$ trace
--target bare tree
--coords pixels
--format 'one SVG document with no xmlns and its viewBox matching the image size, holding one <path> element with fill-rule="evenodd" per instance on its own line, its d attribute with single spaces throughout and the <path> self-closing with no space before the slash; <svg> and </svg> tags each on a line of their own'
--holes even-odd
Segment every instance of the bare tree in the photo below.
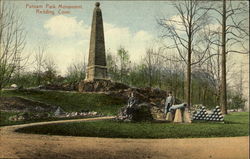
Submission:
<svg viewBox="0 0 250 159">
<path fill-rule="evenodd" d="M 172 40 L 172 44 L 166 46 L 166 48 L 171 49 L 176 49 L 181 59 L 185 63 L 187 67 L 186 72 L 186 96 L 185 94 L 187 104 L 189 109 L 191 105 L 191 66 L 197 64 L 203 60 L 207 52 L 210 45 L 209 43 L 205 44 L 205 48 L 203 42 L 199 35 L 202 31 L 203 27 L 207 25 L 209 21 L 208 18 L 208 13 L 209 9 L 204 9 L 201 2 L 195 1 L 191 1 L 185 0 L 187 1 L 180 1 L 173 3 L 173 7 L 178 11 L 178 15 L 174 17 L 170 18 L 161 18 L 157 19 L 158 24 L 162 29 L 161 37 L 164 39 L 167 38 Z M 191 56 L 195 54 L 199 55 L 200 58 L 195 61 Z M 197 47 L 202 45 L 202 47 Z"/>
<path fill-rule="evenodd" d="M 227 68 L 226 64 L 227 62 L 227 54 L 229 53 L 233 53 L 248 54 L 249 52 L 249 48 L 246 48 L 246 41 L 249 41 L 249 30 L 247 26 L 246 28 L 246 23 L 248 19 L 246 16 L 246 13 L 250 14 L 249 13 L 247 2 L 233 2 L 230 0 L 229 1 L 223 0 L 222 5 L 222 6 L 211 8 L 208 9 L 215 11 L 220 17 L 221 15 L 221 19 L 215 17 L 216 21 L 218 22 L 221 27 L 221 32 L 215 31 L 215 35 L 216 34 L 220 33 L 221 37 L 221 38 L 216 41 L 212 41 L 212 43 L 221 47 L 221 61 L 220 94 L 220 105 L 223 113 L 227 115 L 227 78 L 226 74 Z M 238 46 L 237 50 L 235 48 Z"/>
<path fill-rule="evenodd" d="M 25 60 L 23 59 L 21 55 L 23 50 L 25 46 L 25 41 L 26 35 L 22 26 L 22 20 L 18 15 L 16 8 L 10 4 L 4 1 L 0 1 L 0 55 L 0 90 L 7 84 L 14 73 L 20 69 L 21 61 Z"/>
<path fill-rule="evenodd" d="M 70 81 L 71 82 L 79 82 L 85 78 L 86 68 L 87 66 L 85 61 L 85 57 L 84 55 L 83 61 L 78 59 L 79 60 L 75 60 L 68 66 L 67 71 L 67 77 Z"/>
<path fill-rule="evenodd" d="M 37 49 L 36 47 L 34 52 L 36 53 L 34 54 L 35 58 L 34 56 L 35 62 L 34 60 L 35 66 L 35 71 L 37 79 L 37 84 L 40 85 L 41 83 L 41 79 L 44 66 L 45 60 L 45 56 L 46 48 L 44 44 L 37 46 Z"/>
<path fill-rule="evenodd" d="M 151 48 L 146 49 L 146 53 L 144 58 L 143 59 L 144 67 L 145 65 L 146 76 L 148 80 L 149 87 L 153 87 L 152 86 L 154 80 L 155 79 L 152 79 L 157 77 L 157 72 L 161 69 L 159 68 L 161 63 L 160 57 L 161 51 L 160 47 L 158 50 L 154 50 L 151 46 Z"/>
<path fill-rule="evenodd" d="M 47 81 L 48 85 L 49 84 L 53 83 L 56 78 L 56 73 L 57 73 L 56 69 L 56 65 L 53 59 L 53 58 L 47 56 L 45 59 L 44 64 L 43 66 L 45 71 L 44 74 L 44 80 Z"/>
</svg>

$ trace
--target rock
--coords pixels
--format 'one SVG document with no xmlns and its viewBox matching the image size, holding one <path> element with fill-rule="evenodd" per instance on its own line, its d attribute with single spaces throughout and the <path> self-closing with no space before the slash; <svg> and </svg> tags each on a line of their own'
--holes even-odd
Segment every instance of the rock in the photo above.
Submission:
<svg viewBox="0 0 250 159">
<path fill-rule="evenodd" d="M 127 89 L 130 87 L 126 85 L 121 83 L 115 82 L 110 81 L 112 80 L 99 80 L 101 79 L 97 80 L 98 79 L 91 81 L 81 81 L 79 84 L 79 92 L 100 92 L 117 91 Z"/>
<path fill-rule="evenodd" d="M 37 106 L 36 105 L 35 110 L 39 112 L 44 111 L 44 108 L 40 107 L 41 106 Z"/>
<path fill-rule="evenodd" d="M 69 91 L 74 91 L 78 90 L 78 83 L 70 83 L 54 84 L 50 84 L 50 83 L 45 85 L 41 85 L 40 84 L 39 89 L 54 90 L 58 90 Z"/>
<path fill-rule="evenodd" d="M 117 117 L 118 120 L 129 121 L 139 122 L 142 121 L 152 121 L 154 119 L 152 115 L 151 110 L 150 104 L 146 103 L 142 103 L 140 104 L 134 104 L 132 107 L 124 106 L 121 110 L 118 116 Z"/>
<path fill-rule="evenodd" d="M 16 116 L 18 115 L 13 115 L 15 116 L 10 116 L 8 120 L 12 121 L 16 121 L 18 117 Z"/>
<path fill-rule="evenodd" d="M 18 119 L 16 119 L 20 121 L 26 119 L 22 116 L 18 116 Z"/>
<path fill-rule="evenodd" d="M 9 87 L 16 89 L 18 88 L 17 84 L 11 84 L 11 86 Z"/>
<path fill-rule="evenodd" d="M 164 120 L 165 119 L 165 115 L 163 111 L 159 108 L 155 106 L 153 106 L 150 111 L 151 111 L 152 116 L 154 120 Z"/>
<path fill-rule="evenodd" d="M 57 107 L 56 111 L 54 112 L 54 116 L 56 116 L 65 115 L 65 111 L 60 107 Z"/>
<path fill-rule="evenodd" d="M 30 116 L 28 112 L 25 112 L 23 115 L 23 117 L 26 119 L 24 120 L 29 120 L 30 118 Z"/>
</svg>

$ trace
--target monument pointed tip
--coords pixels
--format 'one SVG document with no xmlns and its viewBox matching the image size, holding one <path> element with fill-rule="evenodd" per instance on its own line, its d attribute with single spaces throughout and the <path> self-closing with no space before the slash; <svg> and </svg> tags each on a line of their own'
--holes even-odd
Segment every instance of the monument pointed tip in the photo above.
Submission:
<svg viewBox="0 0 250 159">
<path fill-rule="evenodd" d="M 96 2 L 95 5 L 97 7 L 101 6 L 100 5 L 100 2 Z"/>
</svg>

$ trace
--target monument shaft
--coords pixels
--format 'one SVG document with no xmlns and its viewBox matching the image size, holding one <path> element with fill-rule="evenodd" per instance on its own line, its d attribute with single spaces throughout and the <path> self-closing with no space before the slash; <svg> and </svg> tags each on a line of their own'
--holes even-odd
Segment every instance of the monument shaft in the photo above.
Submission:
<svg viewBox="0 0 250 159">
<path fill-rule="evenodd" d="M 91 81 L 97 79 L 107 79 L 107 69 L 106 64 L 105 45 L 104 35 L 103 26 L 103 22 L 101 9 L 99 8 L 100 4 L 101 3 L 97 2 L 93 14 L 92 24 L 91 31 L 90 41 L 89 52 L 89 56 L 87 70 L 86 79 L 87 81 Z"/>
</svg>

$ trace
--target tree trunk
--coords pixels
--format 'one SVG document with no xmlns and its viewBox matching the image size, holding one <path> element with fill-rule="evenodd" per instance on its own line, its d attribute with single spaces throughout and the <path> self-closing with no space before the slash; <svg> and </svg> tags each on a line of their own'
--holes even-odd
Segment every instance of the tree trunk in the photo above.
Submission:
<svg viewBox="0 0 250 159">
<path fill-rule="evenodd" d="M 206 102 L 207 88 L 206 86 L 203 91 L 203 104 L 206 105 L 207 103 Z"/>
<path fill-rule="evenodd" d="M 226 77 L 226 0 L 223 0 L 223 8 L 222 25 L 222 50 L 221 67 L 221 93 L 220 97 L 221 97 L 220 103 L 221 109 L 223 114 L 227 114 L 227 94 Z"/>
<path fill-rule="evenodd" d="M 221 90 L 221 76 L 220 78 L 221 74 L 220 76 L 221 71 L 220 68 L 221 67 L 220 64 L 221 66 L 220 61 L 221 63 L 220 59 L 221 53 L 220 52 L 220 48 L 218 45 L 218 49 L 217 64 L 217 79 L 218 77 L 217 81 L 218 79 L 217 90 L 216 97 L 217 105 L 220 105 L 220 100 L 221 92 L 220 94 Z"/>
<path fill-rule="evenodd" d="M 190 47 L 188 54 L 188 58 L 187 69 L 187 74 L 186 89 L 186 100 L 188 107 L 189 110 L 191 106 L 191 44 Z"/>
</svg>

